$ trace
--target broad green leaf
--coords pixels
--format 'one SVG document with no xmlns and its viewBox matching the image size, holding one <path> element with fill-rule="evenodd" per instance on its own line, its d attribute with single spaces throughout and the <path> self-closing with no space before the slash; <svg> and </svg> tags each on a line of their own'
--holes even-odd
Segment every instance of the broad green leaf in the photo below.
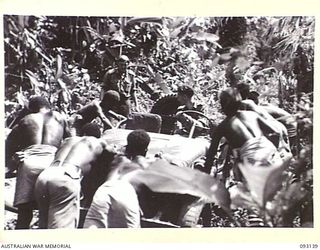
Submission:
<svg viewBox="0 0 320 250">
<path fill-rule="evenodd" d="M 304 199 L 309 193 L 309 191 L 305 188 L 304 187 L 305 183 L 303 182 L 297 182 L 290 184 L 287 189 L 282 189 L 277 195 L 276 199 L 272 202 L 273 210 L 268 212 L 270 212 L 276 217 L 283 218 L 289 213 L 293 211 L 291 210 Z"/>
<path fill-rule="evenodd" d="M 223 208 L 224 210 L 229 211 L 230 203 L 230 197 L 229 193 L 223 184 L 219 180 L 197 170 L 186 167 L 181 167 L 171 164 L 167 161 L 162 159 L 156 161 L 143 171 L 140 172 L 134 177 L 136 182 L 139 182 L 144 184 L 154 192 L 165 193 L 187 194 L 205 199 L 208 202 L 213 202 Z"/>
<path fill-rule="evenodd" d="M 239 184 L 235 185 L 228 189 L 229 193 L 230 193 L 231 203 L 231 209 L 235 209 L 239 207 L 244 208 L 251 209 L 252 207 L 256 207 L 257 205 L 253 199 L 250 193 L 245 187 L 242 183 L 237 183 Z"/>
<path fill-rule="evenodd" d="M 291 159 L 287 159 L 280 167 L 274 169 L 269 175 L 266 181 L 266 183 L 264 187 L 263 201 L 263 205 L 264 207 L 267 201 L 271 201 L 277 191 L 279 191 L 282 186 L 282 183 L 284 179 L 284 174 L 283 176 L 284 171 L 288 168 L 291 161 Z"/>
<path fill-rule="evenodd" d="M 270 185 L 269 176 L 272 179 L 280 178 L 277 176 L 283 173 L 282 165 L 264 166 L 259 165 L 259 163 L 255 164 L 250 164 L 245 158 L 243 163 L 239 163 L 239 167 L 248 185 L 248 187 L 253 198 L 262 208 L 265 206 L 265 193 L 269 196 L 275 192 L 274 188 L 279 188 L 276 186 L 265 192 L 266 186 L 266 185 Z"/>
</svg>

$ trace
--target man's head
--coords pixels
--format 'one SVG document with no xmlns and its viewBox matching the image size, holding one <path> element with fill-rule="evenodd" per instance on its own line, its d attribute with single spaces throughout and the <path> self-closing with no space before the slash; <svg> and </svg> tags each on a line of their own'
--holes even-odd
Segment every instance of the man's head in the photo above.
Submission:
<svg viewBox="0 0 320 250">
<path fill-rule="evenodd" d="M 134 156 L 140 155 L 145 156 L 147 152 L 150 141 L 150 137 L 146 131 L 144 130 L 139 129 L 133 131 L 128 135 L 127 140 L 126 153 L 128 157 L 136 157 Z"/>
<path fill-rule="evenodd" d="M 239 92 L 236 88 L 229 88 L 221 92 L 220 96 L 220 100 L 222 111 L 228 116 L 234 115 L 236 113 L 240 106 L 242 100 L 241 96 Z"/>
<path fill-rule="evenodd" d="M 250 91 L 250 87 L 249 85 L 244 83 L 239 83 L 241 84 L 237 84 L 237 86 L 236 86 L 238 90 L 239 91 L 242 98 L 244 100 L 248 98 Z"/>
<path fill-rule="evenodd" d="M 248 99 L 253 100 L 255 103 L 256 104 L 258 105 L 259 103 L 259 93 L 255 91 L 251 91 L 248 96 Z"/>
<path fill-rule="evenodd" d="M 50 109 L 50 105 L 47 99 L 42 96 L 34 96 L 30 97 L 30 98 L 28 107 L 31 113 L 38 113 L 41 109 L 45 108 L 46 109 Z"/>
<path fill-rule="evenodd" d="M 178 100 L 182 105 L 186 105 L 187 103 L 191 101 L 192 96 L 194 95 L 194 91 L 193 90 L 190 86 L 184 85 L 178 87 L 178 97 L 177 95 Z"/>
<path fill-rule="evenodd" d="M 80 136 L 92 136 L 98 138 L 102 137 L 101 136 L 101 132 L 99 127 L 98 124 L 94 123 L 89 123 L 85 124 L 81 129 L 80 132 Z"/>
<path fill-rule="evenodd" d="M 118 67 L 121 72 L 125 72 L 129 63 L 129 59 L 126 55 L 122 55 L 117 59 L 117 63 Z"/>
<path fill-rule="evenodd" d="M 111 109 L 118 106 L 120 99 L 120 94 L 116 91 L 112 90 L 108 90 L 104 95 L 100 105 L 101 105 L 102 109 L 107 110 Z"/>
</svg>

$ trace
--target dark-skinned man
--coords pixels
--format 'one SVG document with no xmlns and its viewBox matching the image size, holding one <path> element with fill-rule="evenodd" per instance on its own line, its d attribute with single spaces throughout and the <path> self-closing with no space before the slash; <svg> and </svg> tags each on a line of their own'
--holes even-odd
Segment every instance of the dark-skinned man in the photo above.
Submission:
<svg viewBox="0 0 320 250">
<path fill-rule="evenodd" d="M 238 84 L 237 87 L 242 99 L 240 107 L 241 110 L 250 110 L 255 112 L 261 116 L 265 119 L 277 130 L 278 134 L 275 138 L 270 138 L 275 145 L 277 147 L 283 158 L 289 158 L 292 156 L 289 139 L 287 127 L 284 123 L 279 120 L 277 120 L 273 113 L 271 109 L 268 109 L 263 106 L 257 105 L 253 100 L 249 99 L 250 95 L 250 91 L 249 85 L 245 84 Z"/>
<path fill-rule="evenodd" d="M 281 108 L 274 105 L 268 104 L 270 105 L 260 105 L 265 111 L 275 119 L 280 122 L 286 127 L 290 144 L 291 152 L 292 150 L 293 155 L 297 155 L 297 122 L 294 116 L 288 112 Z M 242 98 L 245 98 L 251 100 L 257 105 L 259 105 L 259 93 L 252 91 L 249 92 L 249 86 L 248 89 L 244 94 L 243 92 Z"/>
<path fill-rule="evenodd" d="M 127 145 L 125 149 L 124 155 L 121 154 L 115 157 L 111 165 L 111 170 L 106 181 L 98 188 L 94 195 L 93 200 L 86 217 L 84 225 L 84 228 L 140 228 L 140 208 L 137 195 L 137 191 L 139 188 L 139 184 L 132 182 L 131 177 L 135 172 L 143 169 L 148 166 L 147 160 L 145 158 L 150 140 L 149 135 L 143 130 L 135 130 L 128 135 L 127 140 Z"/>
<path fill-rule="evenodd" d="M 95 100 L 90 103 L 79 110 L 77 114 L 81 116 L 74 121 L 74 126 L 78 132 L 78 134 L 82 126 L 90 122 L 96 118 L 99 117 L 104 125 L 104 129 L 109 129 L 114 127 L 111 121 L 108 117 L 113 118 L 119 120 L 126 118 L 125 117 L 117 113 L 119 108 L 120 96 L 118 92 L 112 90 L 108 90 L 104 95 L 102 101 Z"/>
<path fill-rule="evenodd" d="M 210 147 L 206 156 L 205 168 L 205 172 L 210 173 L 219 144 L 222 137 L 226 138 L 236 160 L 241 162 L 245 159 L 252 164 L 259 164 L 267 167 L 277 163 L 282 162 L 278 149 L 275 146 L 267 137 L 271 134 L 278 134 L 278 128 L 276 128 L 260 115 L 253 111 L 241 111 L 240 108 L 242 100 L 241 96 L 236 88 L 229 88 L 221 93 L 220 100 L 222 110 L 227 116 L 224 121 L 220 123 L 213 133 Z"/>
<path fill-rule="evenodd" d="M 33 194 L 34 186 L 37 177 L 45 168 L 49 166 L 53 159 L 56 151 L 63 139 L 70 136 L 70 133 L 66 121 L 62 115 L 55 111 L 51 111 L 48 101 L 44 98 L 36 95 L 30 102 L 33 113 L 25 116 L 11 131 L 6 140 L 6 166 L 10 172 L 17 170 L 16 190 L 15 191 L 14 204 L 18 209 L 18 215 L 16 229 L 28 229 L 33 216 L 32 212 L 35 207 L 35 202 Z"/>
<path fill-rule="evenodd" d="M 56 154 L 53 163 L 41 173 L 38 178 L 35 185 L 35 195 L 39 210 L 39 227 L 52 229 L 61 228 L 77 228 L 79 224 L 80 208 L 81 180 L 89 175 L 94 163 L 101 160 L 98 158 L 108 149 L 107 144 L 104 139 L 93 136 L 88 136 L 89 133 L 83 133 L 87 135 L 78 137 L 78 136 L 67 138 Z M 104 162 L 100 167 L 106 167 Z"/>
</svg>

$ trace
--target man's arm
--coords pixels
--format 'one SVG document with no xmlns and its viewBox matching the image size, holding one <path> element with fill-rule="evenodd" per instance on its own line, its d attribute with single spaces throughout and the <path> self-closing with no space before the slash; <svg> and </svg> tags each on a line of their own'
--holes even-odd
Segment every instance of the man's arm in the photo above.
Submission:
<svg viewBox="0 0 320 250">
<path fill-rule="evenodd" d="M 297 129 L 297 122 L 294 117 L 294 116 L 289 113 L 286 111 L 278 107 L 269 105 L 267 106 L 262 106 L 266 111 L 278 121 L 285 125 L 287 128 L 289 133 L 289 129 L 292 134 L 295 134 Z"/>
<path fill-rule="evenodd" d="M 109 129 L 114 127 L 109 119 L 105 116 L 101 107 L 98 103 L 94 103 L 95 107 L 96 107 L 97 113 L 99 117 L 102 121 L 104 125 L 104 129 Z"/>
<path fill-rule="evenodd" d="M 269 134 L 280 134 L 282 131 L 282 124 L 273 118 L 270 120 L 271 119 L 267 119 L 259 115 L 257 116 L 258 122 L 258 123 L 264 135 L 266 136 Z"/>
<path fill-rule="evenodd" d="M 198 120 L 193 118 L 189 115 L 183 113 L 179 113 L 179 111 L 176 116 L 177 120 L 185 127 L 188 129 L 192 129 L 191 128 L 194 123 L 196 123 L 196 126 L 201 127 L 202 124 Z"/>
<path fill-rule="evenodd" d="M 210 174 L 211 170 L 214 160 L 219 144 L 220 141 L 223 136 L 222 125 L 225 123 L 221 123 L 214 131 L 212 134 L 211 139 L 211 143 L 206 155 L 206 160 L 204 166 L 204 172 Z"/>
<path fill-rule="evenodd" d="M 8 159 L 12 157 L 14 153 L 20 150 L 21 148 L 21 129 L 19 125 L 16 125 L 12 130 L 8 136 L 6 140 L 6 159 Z"/>
<path fill-rule="evenodd" d="M 115 119 L 122 120 L 126 119 L 126 117 L 111 110 L 108 110 L 108 114 L 115 118 Z"/>
<path fill-rule="evenodd" d="M 256 104 L 251 100 L 242 100 L 241 102 L 240 109 L 243 110 L 248 110 L 256 112 L 257 114 L 261 116 L 265 119 L 270 120 L 274 120 L 274 119 L 263 107 L 259 106 Z"/>
<path fill-rule="evenodd" d="M 62 124 L 64 129 L 63 133 L 63 137 L 64 139 L 72 136 L 70 128 L 66 118 L 64 116 L 62 119 Z"/>
<path fill-rule="evenodd" d="M 271 121 L 263 118 L 263 117 L 258 116 L 258 123 L 265 137 L 266 136 L 278 149 L 280 138 L 283 138 L 286 142 L 288 139 L 288 134 L 286 129 L 284 125 L 281 123 L 275 120 Z"/>
<path fill-rule="evenodd" d="M 22 137 L 21 130 L 18 123 L 18 125 L 14 126 L 14 127 L 10 133 L 7 137 L 5 144 L 5 164 L 9 171 L 13 171 L 16 166 L 17 166 L 14 162 L 12 158 L 15 153 L 22 149 L 21 146 L 21 141 Z"/>
</svg>

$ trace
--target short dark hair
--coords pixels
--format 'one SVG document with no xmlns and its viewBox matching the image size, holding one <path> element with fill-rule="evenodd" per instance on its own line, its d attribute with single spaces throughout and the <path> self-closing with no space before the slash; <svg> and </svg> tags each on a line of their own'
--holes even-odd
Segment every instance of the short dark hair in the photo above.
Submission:
<svg viewBox="0 0 320 250">
<path fill-rule="evenodd" d="M 150 137 L 146 131 L 142 129 L 138 129 L 133 131 L 127 136 L 127 145 L 126 150 L 127 154 L 132 155 L 130 156 L 143 155 L 143 157 L 146 153 L 150 142 Z"/>
<path fill-rule="evenodd" d="M 45 97 L 41 96 L 31 96 L 29 102 L 28 107 L 31 113 L 35 113 L 39 112 L 41 108 L 46 108 L 50 109 L 51 108 L 49 103 L 47 99 Z"/>
<path fill-rule="evenodd" d="M 118 104 L 120 100 L 120 95 L 117 91 L 113 90 L 108 90 L 104 95 L 101 102 L 102 105 L 107 105 L 105 106 L 111 107 Z"/>
<path fill-rule="evenodd" d="M 223 112 L 227 115 L 233 115 L 236 113 L 240 106 L 242 99 L 240 94 L 237 88 L 229 88 L 221 92 L 220 97 L 220 101 L 222 109 Z"/>
<path fill-rule="evenodd" d="M 179 95 L 180 94 L 181 95 L 185 95 L 191 98 L 194 94 L 194 90 L 189 86 L 185 85 L 181 85 L 183 86 L 179 86 L 177 91 Z"/>
<path fill-rule="evenodd" d="M 101 132 L 98 124 L 94 123 L 86 123 L 80 130 L 80 135 L 83 136 L 93 136 L 97 138 L 100 138 L 101 136 Z"/>
<path fill-rule="evenodd" d="M 244 83 L 239 83 L 241 84 L 237 84 L 236 88 L 237 88 L 240 93 L 240 94 L 242 98 L 243 99 L 247 99 L 249 95 L 250 91 L 250 86 L 248 84 Z"/>
<path fill-rule="evenodd" d="M 248 96 L 248 99 L 253 100 L 258 106 L 259 102 L 259 93 L 255 91 L 251 91 Z"/>
</svg>

